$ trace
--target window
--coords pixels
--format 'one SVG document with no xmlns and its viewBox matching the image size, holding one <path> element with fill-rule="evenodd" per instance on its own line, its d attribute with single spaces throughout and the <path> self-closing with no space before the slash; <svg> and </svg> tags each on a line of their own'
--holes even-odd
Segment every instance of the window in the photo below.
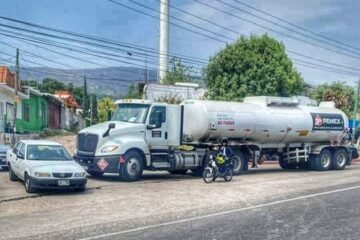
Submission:
<svg viewBox="0 0 360 240">
<path fill-rule="evenodd" d="M 161 121 L 162 123 L 166 122 L 166 108 L 163 106 L 156 106 L 152 108 L 149 120 L 149 124 L 152 125 L 156 123 L 156 114 L 154 113 L 160 113 L 161 115 Z"/>
<path fill-rule="evenodd" d="M 22 145 L 19 152 L 18 156 L 23 157 L 21 158 L 25 158 L 25 144 L 22 144 Z"/>
<path fill-rule="evenodd" d="M 63 146 L 53 145 L 29 145 L 27 151 L 27 160 L 34 160 L 55 161 L 71 161 L 72 159 L 68 152 L 67 151 Z"/>
<path fill-rule="evenodd" d="M 20 142 L 18 142 L 13 149 L 13 153 L 16 154 L 18 153 L 22 143 Z"/>
<path fill-rule="evenodd" d="M 23 107 L 23 119 L 26 121 L 30 121 L 30 106 L 28 104 L 24 104 Z"/>
</svg>

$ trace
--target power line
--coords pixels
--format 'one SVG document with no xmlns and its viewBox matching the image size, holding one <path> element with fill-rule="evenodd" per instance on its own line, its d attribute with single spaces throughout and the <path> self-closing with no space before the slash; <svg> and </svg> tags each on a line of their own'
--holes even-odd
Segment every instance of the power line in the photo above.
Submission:
<svg viewBox="0 0 360 240">
<path fill-rule="evenodd" d="M 12 27 L 19 31 L 23 31 L 28 32 L 39 35 L 67 41 L 73 41 L 77 43 L 91 45 L 89 46 L 93 46 L 107 49 L 124 51 L 127 53 L 129 52 L 125 50 L 107 46 L 106 45 L 98 44 L 76 39 L 59 36 L 54 35 L 35 31 L 22 28 L 5 25 L 7 28 L 11 28 Z M 44 41 L 44 39 L 34 37 L 34 36 L 23 34 L 21 34 L 7 30 L 0 29 L 1 31 L 5 32 L 9 32 L 13 34 L 25 36 L 28 38 L 32 38 L 31 41 L 33 41 L 33 39 L 38 39 L 36 40 Z M 80 51 L 79 50 L 75 50 L 66 46 L 62 48 L 64 48 L 68 50 L 76 51 Z M 17 36 L 11 35 L 7 35 L 2 33 L 2 35 L 9 36 L 7 37 L 20 38 Z M 94 52 L 95 50 L 91 49 L 87 49 L 85 50 Z M 106 55 L 110 55 L 107 53 L 102 53 L 102 54 Z M 81 48 L 81 47 L 76 46 L 72 45 L 74 47 Z M 130 58 L 125 56 L 121 58 Z M 98 57 L 107 58 L 105 57 L 99 56 L 97 55 Z M 41 43 L 43 42 L 36 41 L 36 42 Z M 0 23 L 0 26 L 4 25 Z M 70 44 L 66 44 L 70 46 L 72 46 Z M 120 61 L 121 63 L 120 59 L 115 61 Z M 137 64 L 133 64 L 131 65 L 135 65 Z M 49 46 L 49 43 L 45 43 L 48 44 Z M 87 61 L 90 63 L 92 62 Z M 30 39 L 25 39 L 28 40 Z"/>
<path fill-rule="evenodd" d="M 89 35 L 79 33 L 66 30 L 59 29 L 45 26 L 24 21 L 6 17 L 0 15 L 0 19 L 18 23 L 20 24 L 29 26 L 46 30 L 59 33 L 65 34 L 77 37 L 95 41 L 102 43 L 104 43 L 122 47 L 125 47 L 133 50 L 137 50 L 150 53 L 159 54 L 158 50 L 153 48 L 146 47 L 133 44 L 125 43 L 104 38 L 97 37 Z M 187 60 L 200 63 L 207 63 L 207 61 L 208 60 L 195 57 L 177 53 L 166 54 L 160 52 L 160 55 L 163 56 L 175 57 L 177 56 L 184 60 Z"/>
<path fill-rule="evenodd" d="M 232 0 L 244 6 L 261 13 L 272 18 L 285 23 L 293 27 L 297 28 L 314 35 L 318 36 L 322 38 L 344 46 L 358 50 L 360 50 L 360 48 L 341 42 L 337 40 L 324 35 L 313 31 L 309 29 L 295 24 L 283 18 L 278 17 L 274 15 L 259 9 L 255 7 L 238 0 Z"/>
<path fill-rule="evenodd" d="M 169 7 L 185 14 L 201 20 L 211 24 L 225 30 L 241 35 L 241 32 L 231 29 L 223 25 L 221 25 L 215 22 L 203 17 L 197 15 L 174 6 L 170 4 L 168 4 Z M 359 69 L 349 66 L 342 65 L 332 62 L 327 61 L 309 56 L 304 54 L 299 53 L 295 51 L 289 50 L 286 51 L 288 52 L 308 59 L 315 60 L 316 60 L 320 62 L 333 65 L 358 71 Z M 156 1 L 161 2 L 160 0 L 156 0 Z"/>
<path fill-rule="evenodd" d="M 178 28 L 185 30 L 194 34 L 202 36 L 212 40 L 217 41 L 222 43 L 226 43 L 226 42 L 220 39 L 216 38 L 212 36 L 207 35 L 183 26 L 177 24 L 169 21 L 169 25 L 170 24 Z M 131 10 L 141 14 L 152 18 L 158 20 L 158 17 L 152 15 L 143 11 L 137 9 L 126 5 L 122 3 L 117 2 L 113 0 L 106 0 L 108 1 L 115 4 Z M 163 19 L 162 21 L 164 21 Z"/>
<path fill-rule="evenodd" d="M 359 54 L 359 52 L 355 53 L 353 51 L 349 51 L 349 49 L 342 46 L 340 46 L 331 42 L 325 41 L 307 34 L 305 34 L 294 29 L 289 27 L 284 26 L 278 23 L 263 17 L 250 12 L 242 9 L 241 8 L 231 4 L 222 0 L 216 0 L 216 1 L 221 3 L 238 11 L 246 14 L 261 20 L 272 24 L 276 26 L 291 32 L 307 38 L 312 40 L 316 41 L 344 50 L 357 55 Z"/>
<path fill-rule="evenodd" d="M 360 59 L 360 56 L 355 56 L 351 54 L 339 51 L 314 43 L 308 41 L 304 39 L 282 32 L 273 29 L 269 27 L 263 25 L 256 22 L 240 16 L 211 5 L 207 3 L 205 3 L 199 0 L 193 0 L 207 7 L 233 17 L 240 19 L 240 20 L 245 21 L 254 25 L 262 28 L 277 34 L 285 36 L 294 40 L 296 40 L 309 45 L 314 46 L 342 55 L 357 59 Z"/>
</svg>

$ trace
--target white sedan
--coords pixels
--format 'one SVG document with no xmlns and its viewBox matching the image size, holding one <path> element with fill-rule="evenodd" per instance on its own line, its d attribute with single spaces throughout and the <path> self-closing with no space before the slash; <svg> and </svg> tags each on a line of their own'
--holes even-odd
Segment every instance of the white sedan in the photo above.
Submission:
<svg viewBox="0 0 360 240">
<path fill-rule="evenodd" d="M 74 161 L 65 148 L 61 144 L 49 141 L 35 140 L 24 140 L 17 143 L 13 149 L 7 151 L 7 156 L 9 172 L 9 177 L 12 182 L 20 179 L 25 182 L 25 189 L 28 193 L 32 193 L 39 189 L 74 189 L 80 191 L 84 191 L 87 180 L 86 173 L 82 167 Z"/>
</svg>

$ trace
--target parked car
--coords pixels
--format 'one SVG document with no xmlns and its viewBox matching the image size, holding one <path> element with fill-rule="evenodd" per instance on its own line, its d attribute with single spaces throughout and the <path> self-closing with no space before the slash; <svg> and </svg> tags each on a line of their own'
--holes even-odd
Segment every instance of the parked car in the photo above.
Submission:
<svg viewBox="0 0 360 240">
<path fill-rule="evenodd" d="M 7 152 L 9 175 L 10 181 L 22 180 L 25 184 L 25 189 L 28 193 L 32 193 L 39 189 L 74 189 L 80 191 L 84 191 L 87 182 L 86 173 L 82 167 L 73 160 L 63 145 L 51 141 L 33 140 L 24 140 L 18 142 L 13 149 Z"/>
<path fill-rule="evenodd" d="M 8 168 L 7 165 L 7 157 L 6 159 L 7 150 L 12 149 L 7 145 L 0 144 L 0 169 L 5 170 L 9 169 Z"/>
</svg>

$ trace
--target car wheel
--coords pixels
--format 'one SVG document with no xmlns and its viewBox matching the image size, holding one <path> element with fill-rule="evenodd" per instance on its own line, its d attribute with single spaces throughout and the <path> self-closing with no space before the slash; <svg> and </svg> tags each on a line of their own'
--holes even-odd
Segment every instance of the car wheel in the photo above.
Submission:
<svg viewBox="0 0 360 240">
<path fill-rule="evenodd" d="M 101 177 L 104 173 L 103 172 L 95 171 L 87 171 L 87 173 L 94 177 Z"/>
<path fill-rule="evenodd" d="M 144 162 L 143 158 L 139 152 L 135 151 L 130 151 L 125 154 L 124 159 L 125 157 L 125 163 L 121 164 L 120 169 L 120 176 L 123 180 L 128 182 L 135 181 L 139 180 L 142 174 L 144 166 Z"/>
<path fill-rule="evenodd" d="M 24 181 L 25 183 L 25 189 L 27 193 L 35 193 L 35 188 L 33 186 L 31 178 L 26 174 L 25 177 Z"/>
<path fill-rule="evenodd" d="M 17 181 L 18 179 L 18 178 L 13 171 L 10 165 L 9 168 L 9 177 L 10 181 Z"/>
<path fill-rule="evenodd" d="M 337 170 L 343 170 L 345 168 L 347 160 L 349 156 L 347 151 L 345 149 L 341 148 L 340 148 L 335 151 L 335 152 L 331 162 L 332 164 L 332 169 Z"/>
</svg>

